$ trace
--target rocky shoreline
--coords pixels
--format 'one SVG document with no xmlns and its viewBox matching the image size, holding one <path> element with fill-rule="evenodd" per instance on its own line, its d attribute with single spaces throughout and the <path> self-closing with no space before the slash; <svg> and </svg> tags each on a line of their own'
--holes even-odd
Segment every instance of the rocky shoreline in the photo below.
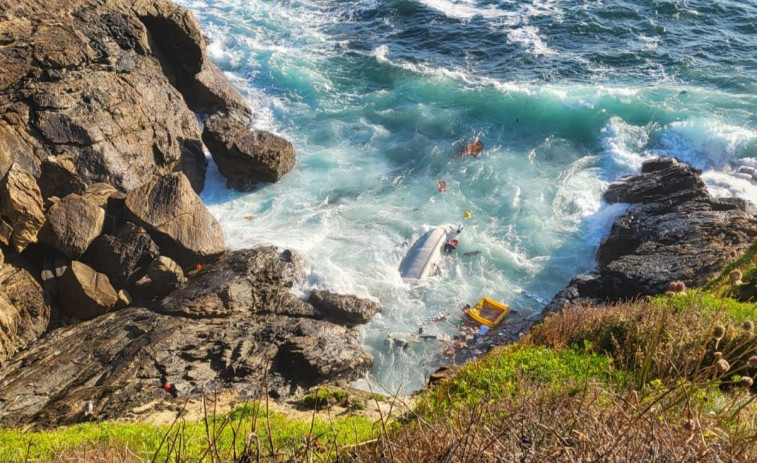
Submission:
<svg viewBox="0 0 757 463">
<path fill-rule="evenodd" d="M 700 171 L 670 158 L 660 158 L 644 162 L 640 174 L 627 177 L 611 184 L 603 196 L 608 203 L 626 203 L 631 206 L 614 222 L 608 235 L 600 244 L 597 254 L 597 269 L 589 273 L 576 276 L 545 308 L 545 313 L 556 311 L 567 305 L 599 304 L 665 293 L 673 282 L 683 282 L 685 286 L 694 287 L 701 286 L 718 275 L 727 264 L 740 258 L 757 238 L 757 218 L 754 204 L 740 199 L 718 199 L 711 197 L 699 175 Z"/>
<path fill-rule="evenodd" d="M 205 183 L 206 147 L 233 189 L 248 190 L 263 182 L 275 182 L 295 166 L 295 151 L 289 142 L 271 133 L 247 129 L 254 117 L 243 98 L 206 56 L 204 39 L 192 14 L 167 1 L 25 0 L 0 6 L 0 423 L 5 426 L 52 426 L 101 419 L 137 419 L 159 409 L 178 409 L 181 398 L 219 388 L 246 398 L 268 394 L 279 398 L 323 382 L 350 381 L 367 372 L 373 360 L 360 346 L 353 327 L 370 319 L 381 307 L 369 301 L 325 292 L 305 303 L 289 291 L 303 279 L 302 259 L 290 251 L 271 248 L 226 252 L 222 230 L 198 196 Z"/>
<path fill-rule="evenodd" d="M 254 118 L 242 97 L 206 56 L 204 39 L 192 15 L 168 1 L 22 0 L 0 7 L 0 425 L 6 426 L 52 426 L 110 419 L 141 419 L 159 410 L 180 411 L 182 399 L 216 389 L 242 397 L 286 397 L 316 384 L 350 382 L 367 372 L 373 360 L 360 346 L 355 329 L 382 309 L 378 304 L 352 296 L 318 291 L 303 302 L 290 291 L 304 279 L 301 255 L 272 247 L 226 252 L 222 230 L 198 196 L 205 182 L 205 146 L 232 188 L 249 191 L 261 182 L 276 182 L 296 165 L 293 145 L 272 133 L 247 129 Z M 665 292 L 674 280 L 692 287 L 703 284 L 744 253 L 757 237 L 757 220 L 750 202 L 711 198 L 697 171 L 668 158 L 645 162 L 641 173 L 612 184 L 604 196 L 609 203 L 630 203 L 598 250 L 596 271 L 575 277 L 545 308 L 552 312 L 568 305 L 600 303 Z"/>
</svg>

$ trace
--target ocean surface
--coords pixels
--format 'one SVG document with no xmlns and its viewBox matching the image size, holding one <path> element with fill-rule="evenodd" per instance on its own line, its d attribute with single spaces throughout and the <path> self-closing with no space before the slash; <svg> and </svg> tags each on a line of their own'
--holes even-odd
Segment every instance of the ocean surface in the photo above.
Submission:
<svg viewBox="0 0 757 463">
<path fill-rule="evenodd" d="M 383 304 L 383 312 L 359 330 L 362 341 L 375 358 L 374 368 L 361 385 L 393 393 L 415 391 L 442 362 L 443 341 L 420 340 L 403 349 L 385 342 L 388 335 L 407 338 L 422 326 L 426 335 L 453 336 L 463 315 L 459 309 L 485 295 L 510 304 L 514 311 L 504 329 L 518 332 L 573 275 L 591 269 L 597 247 L 623 206 L 605 204 L 600 197 L 608 182 L 638 171 L 645 158 L 668 155 L 700 167 L 713 195 L 757 199 L 757 183 L 751 176 L 757 161 L 757 2 L 725 0 L 564 0 L 300 0 L 178 0 L 196 15 L 208 40 L 208 54 L 248 98 L 255 114 L 254 127 L 273 131 L 294 142 L 298 165 L 281 181 L 244 194 L 228 190 L 213 164 L 202 197 L 223 227 L 228 246 L 234 249 L 266 244 L 297 250 L 307 259 L 309 277 L 298 293 L 320 288 L 374 298 Z M 419 286 L 404 285 L 397 270 L 408 245 L 433 226 L 464 223 L 458 251 L 444 260 L 441 273 Z M 477 136 L 486 147 L 479 158 L 461 158 L 454 155 Z M 438 323 L 429 319 L 446 309 L 450 318 Z M 447 192 L 436 191 L 439 179 L 447 183 Z"/>
</svg>

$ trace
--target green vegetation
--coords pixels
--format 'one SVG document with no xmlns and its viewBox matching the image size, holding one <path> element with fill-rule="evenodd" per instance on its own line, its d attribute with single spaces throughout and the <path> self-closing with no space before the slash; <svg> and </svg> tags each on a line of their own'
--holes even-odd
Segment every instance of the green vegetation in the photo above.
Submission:
<svg viewBox="0 0 757 463">
<path fill-rule="evenodd" d="M 557 391 L 583 384 L 588 378 L 606 383 L 622 380 L 622 374 L 613 369 L 607 356 L 590 353 L 580 353 L 573 349 L 567 349 L 559 351 L 540 346 L 531 346 L 516 344 L 499 348 L 476 362 L 472 362 L 462 367 L 453 378 L 421 397 L 416 407 L 418 411 L 425 412 L 431 411 L 440 412 L 446 408 L 469 407 L 486 400 L 491 400 L 521 393 L 523 384 L 539 383 Z"/>
<path fill-rule="evenodd" d="M 151 461 L 155 455 L 157 461 L 165 461 L 170 454 L 170 461 L 198 461 L 211 450 L 225 457 L 223 461 L 232 461 L 244 452 L 247 443 L 247 453 L 269 455 L 272 449 L 292 455 L 307 451 L 326 459 L 342 446 L 351 445 L 374 438 L 380 433 L 380 427 L 366 417 L 351 415 L 338 416 L 328 421 L 321 419 L 291 419 L 281 413 L 271 412 L 266 413 L 258 402 L 244 407 L 238 407 L 230 413 L 193 422 L 178 421 L 172 426 L 159 426 L 147 423 L 88 423 L 49 431 L 27 432 L 0 428 L 0 462 L 25 461 L 27 454 L 30 461 L 47 460 L 81 447 L 99 445 L 105 448 L 128 448 L 135 461 Z M 124 461 L 119 457 L 112 461 Z"/>
<path fill-rule="evenodd" d="M 301 407 L 309 409 L 322 409 L 332 405 L 339 405 L 345 407 L 350 407 L 350 397 L 349 393 L 343 390 L 327 388 L 318 388 L 314 393 L 308 394 L 302 397 L 298 402 Z"/>
</svg>

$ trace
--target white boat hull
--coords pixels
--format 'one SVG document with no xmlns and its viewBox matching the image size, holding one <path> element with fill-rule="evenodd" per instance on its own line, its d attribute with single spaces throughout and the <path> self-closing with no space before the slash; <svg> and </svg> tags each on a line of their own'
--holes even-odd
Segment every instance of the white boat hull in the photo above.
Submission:
<svg viewBox="0 0 757 463">
<path fill-rule="evenodd" d="M 424 279 L 428 276 L 436 272 L 441 262 L 442 250 L 447 238 L 447 231 L 445 227 L 436 227 L 423 235 L 418 239 L 408 251 L 401 263 L 399 269 L 401 276 L 406 283 L 415 283 Z"/>
</svg>

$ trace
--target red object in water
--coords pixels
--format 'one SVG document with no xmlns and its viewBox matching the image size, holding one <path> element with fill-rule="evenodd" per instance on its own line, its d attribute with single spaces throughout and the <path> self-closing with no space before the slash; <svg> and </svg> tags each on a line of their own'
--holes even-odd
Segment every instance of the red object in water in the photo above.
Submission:
<svg viewBox="0 0 757 463">
<path fill-rule="evenodd" d="M 459 243 L 457 239 L 451 239 L 450 242 L 451 245 L 455 247 L 457 247 Z"/>
<path fill-rule="evenodd" d="M 195 266 L 196 271 L 197 270 L 201 270 L 202 269 L 202 265 L 199 263 L 198 262 Z"/>
<path fill-rule="evenodd" d="M 441 180 L 437 182 L 437 188 L 439 192 L 446 192 L 447 190 L 446 182 L 442 180 Z"/>
</svg>

